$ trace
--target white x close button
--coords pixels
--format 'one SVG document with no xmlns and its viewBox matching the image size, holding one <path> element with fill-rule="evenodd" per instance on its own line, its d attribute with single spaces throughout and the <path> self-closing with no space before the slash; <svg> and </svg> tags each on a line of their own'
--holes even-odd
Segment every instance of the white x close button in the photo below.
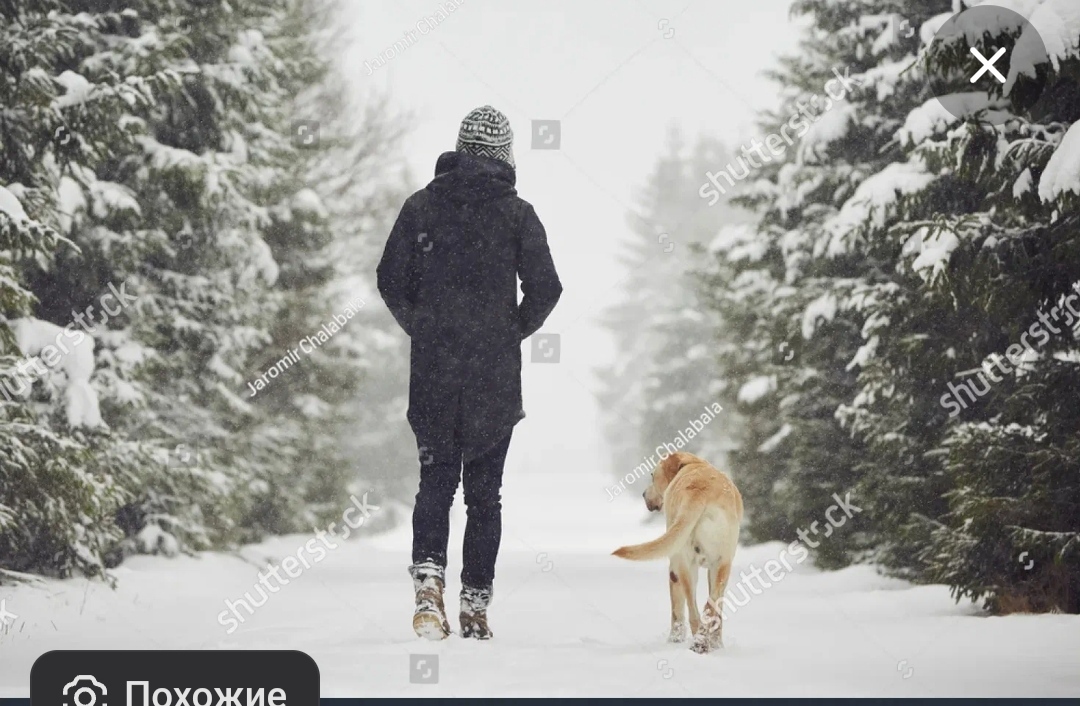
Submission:
<svg viewBox="0 0 1080 706">
<path fill-rule="evenodd" d="M 974 74 L 970 80 L 971 83 L 975 83 L 988 71 L 992 73 L 1002 85 L 1006 83 L 1006 78 L 994 65 L 1006 52 L 1006 48 L 1002 47 L 988 60 L 984 57 L 976 47 L 971 47 L 970 52 L 981 62 L 982 66 L 977 73 Z"/>
</svg>

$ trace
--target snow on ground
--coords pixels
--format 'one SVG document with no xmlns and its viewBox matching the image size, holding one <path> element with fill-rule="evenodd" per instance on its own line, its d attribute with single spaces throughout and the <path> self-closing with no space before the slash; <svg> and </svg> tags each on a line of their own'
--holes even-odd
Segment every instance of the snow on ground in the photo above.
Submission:
<svg viewBox="0 0 1080 706">
<path fill-rule="evenodd" d="M 118 589 L 80 579 L 0 588 L 7 610 L 20 616 L 0 636 L 0 696 L 27 696 L 30 667 L 38 655 L 53 649 L 300 649 L 312 655 L 320 666 L 323 696 L 477 696 L 481 695 L 650 696 L 1080 696 L 1080 616 L 1040 615 L 987 618 L 969 605 L 955 605 L 944 586 L 916 586 L 879 576 L 866 565 L 824 574 L 805 563 L 731 614 L 725 628 L 725 650 L 704 657 L 665 642 L 669 615 L 666 565 L 624 562 L 607 555 L 614 547 L 656 536 L 660 525 L 644 523 L 640 502 L 608 501 L 602 475 L 578 473 L 526 473 L 508 479 L 505 500 L 508 519 L 491 617 L 496 636 L 489 644 L 452 638 L 439 644 L 420 641 L 411 632 L 412 589 L 407 571 L 408 526 L 375 537 L 356 535 L 277 593 L 230 636 L 217 620 L 225 602 L 251 590 L 263 558 L 295 553 L 309 536 L 280 537 L 233 555 L 218 553 L 175 559 L 137 556 L 117 570 Z M 439 656 L 438 684 L 410 684 L 412 654 Z M 780 543 L 741 548 L 735 572 L 778 556 Z M 460 549 L 451 554 L 451 596 L 457 596 Z M 460 547 L 462 510 L 455 505 L 453 546 Z"/>
</svg>

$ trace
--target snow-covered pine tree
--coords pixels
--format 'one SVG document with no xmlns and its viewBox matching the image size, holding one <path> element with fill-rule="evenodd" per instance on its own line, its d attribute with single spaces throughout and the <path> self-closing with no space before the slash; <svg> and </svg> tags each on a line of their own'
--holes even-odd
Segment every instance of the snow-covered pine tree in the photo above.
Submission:
<svg viewBox="0 0 1080 706">
<path fill-rule="evenodd" d="M 343 272 L 342 284 L 366 302 L 356 326 L 348 331 L 342 342 L 350 347 L 361 376 L 357 395 L 342 408 L 336 421 L 340 448 L 355 468 L 362 469 L 362 478 L 376 497 L 409 501 L 415 490 L 415 477 L 399 470 L 417 465 L 416 440 L 406 419 L 409 366 L 409 340 L 386 308 L 376 304 L 380 301 L 373 276 L 388 234 L 413 181 L 404 170 L 394 170 L 394 163 L 404 163 L 395 150 L 407 122 L 395 117 L 380 98 L 373 97 L 362 107 L 341 107 L 341 149 L 332 152 L 328 165 L 334 173 L 316 187 L 328 205 L 337 235 L 336 260 Z"/>
<path fill-rule="evenodd" d="M 294 65 L 277 57 L 264 36 L 280 24 L 285 3 L 188 6 L 162 2 L 93 16 L 101 33 L 84 37 L 70 69 L 84 87 L 85 104 L 114 76 L 127 85 L 150 71 L 162 71 L 176 80 L 144 102 L 129 103 L 113 121 L 129 132 L 125 142 L 108 142 L 115 155 L 100 167 L 69 163 L 69 233 L 82 252 L 47 263 L 34 280 L 35 290 L 51 292 L 49 318 L 60 323 L 112 284 L 125 287 L 138 299 L 101 331 L 99 357 L 106 410 L 117 432 L 164 449 L 156 460 L 119 479 L 135 496 L 121 518 L 137 549 L 155 551 L 248 537 L 235 529 L 237 520 L 247 517 L 262 459 L 241 443 L 234 420 L 250 409 L 238 394 L 250 374 L 251 356 L 270 340 L 268 328 L 283 300 L 272 288 L 279 270 L 262 235 L 270 221 L 274 187 L 290 173 L 288 126 L 282 127 L 291 97 L 286 80 Z"/>
<path fill-rule="evenodd" d="M 721 224 L 747 218 L 724 199 L 712 207 L 698 195 L 705 169 L 728 158 L 722 146 L 703 138 L 688 150 L 678 129 L 670 131 L 665 155 L 660 159 L 640 195 L 642 215 L 629 216 L 633 238 L 621 257 L 626 273 L 621 301 L 604 312 L 602 323 L 612 333 L 615 343 L 615 364 L 598 372 L 607 437 L 614 450 L 615 473 L 620 479 L 643 464 L 661 443 L 670 442 L 693 420 L 699 420 L 705 407 L 716 403 L 726 407 L 723 397 L 725 388 L 715 368 L 715 326 L 697 304 L 697 284 L 691 271 L 700 254 L 696 247 L 710 238 Z M 721 462 L 731 427 L 726 411 L 724 420 L 695 436 L 687 450 Z"/>
<path fill-rule="evenodd" d="M 729 149 L 710 138 L 698 138 L 685 154 L 675 153 L 680 159 L 667 188 L 676 188 L 677 198 L 670 206 L 679 219 L 661 243 L 663 256 L 677 255 L 670 292 L 660 294 L 668 299 L 650 322 L 657 343 L 644 383 L 646 407 L 643 427 L 652 443 L 642 451 L 651 455 L 659 442 L 673 443 L 681 430 L 691 440 L 687 449 L 725 467 L 736 426 L 730 386 L 718 367 L 716 349 L 721 343 L 714 334 L 720 323 L 709 309 L 702 307 L 700 281 L 695 272 L 696 266 L 705 256 L 705 248 L 719 228 L 747 223 L 753 216 L 733 206 L 727 196 L 715 203 L 701 197 L 702 175 L 711 167 L 730 159 Z M 716 415 L 715 405 L 721 406 L 720 418 L 709 422 L 708 428 L 692 435 L 687 430 L 688 422 L 699 420 L 707 408 Z M 663 286 L 662 281 L 652 281 L 652 286 Z"/>
<path fill-rule="evenodd" d="M 874 206 L 859 189 L 867 175 L 886 168 L 897 156 L 886 148 L 902 114 L 914 105 L 912 95 L 895 90 L 896 79 L 918 42 L 900 24 L 901 17 L 918 23 L 907 3 L 886 0 L 863 2 L 799 0 L 792 11 L 813 21 L 799 56 L 787 59 L 773 76 L 781 85 L 785 106 L 761 120 L 761 134 L 782 137 L 783 157 L 763 161 L 757 180 L 740 202 L 763 213 L 756 231 L 724 231 L 713 246 L 717 260 L 705 274 L 714 288 L 711 301 L 732 329 L 723 333 L 742 344 L 721 349 L 731 356 L 720 365 L 734 372 L 747 434 L 734 461 L 747 499 L 750 533 L 758 539 L 794 540 L 796 529 L 824 523 L 825 509 L 849 493 L 857 507 L 864 494 L 858 482 L 877 458 L 836 419 L 836 410 L 854 396 L 857 372 L 852 363 L 861 346 L 863 317 L 850 302 L 849 292 L 866 279 L 877 279 L 883 264 L 850 244 L 841 222 L 853 217 L 861 228 Z M 872 509 L 827 540 L 811 538 L 819 564 L 836 566 L 853 560 L 872 544 Z M 745 160 L 735 171 L 750 170 Z"/>
<path fill-rule="evenodd" d="M 148 102 L 151 90 L 168 84 L 172 78 L 160 72 L 137 76 L 127 83 L 110 76 L 89 101 L 87 87 L 69 67 L 105 25 L 123 21 L 118 15 L 89 16 L 69 13 L 63 2 L 0 6 L 0 100 L 6 108 L 0 126 L 0 392 L 0 567 L 65 575 L 78 571 L 92 576 L 103 572 L 106 552 L 121 537 L 113 517 L 128 495 L 114 475 L 127 473 L 148 462 L 148 455 L 96 430 L 82 430 L 61 408 L 70 405 L 57 390 L 72 386 L 76 370 L 66 364 L 71 350 L 92 348 L 84 332 L 56 338 L 31 357 L 24 356 L 26 331 L 63 332 L 38 319 L 53 304 L 51 291 L 31 291 L 25 273 L 55 259 L 79 255 L 75 245 L 60 234 L 68 229 L 65 173 L 78 155 L 90 169 L 103 167 L 116 154 L 111 146 L 125 143 L 124 126 L 117 119 L 130 105 Z M 102 200 L 115 194 L 100 192 Z"/>
<path fill-rule="evenodd" d="M 950 583 L 957 598 L 980 599 L 994 611 L 1080 611 L 1080 466 L 1076 454 L 1080 440 L 1080 409 L 1066 393 L 1080 382 L 1080 348 L 1076 332 L 1080 319 L 1065 303 L 1080 284 L 1080 83 L 1080 7 L 1066 0 L 1048 0 L 1017 8 L 1029 17 L 1028 28 L 1005 22 L 951 46 L 937 44 L 924 48 L 924 66 L 936 75 L 963 74 L 962 59 L 973 45 L 984 51 L 1007 46 L 1007 57 L 1025 55 L 1010 50 L 1040 33 L 1050 56 L 1032 64 L 1010 59 L 1007 85 L 987 97 L 1001 102 L 997 127 L 976 119 L 962 122 L 942 112 L 933 100 L 909 113 L 897 137 L 911 163 L 921 162 L 934 179 L 908 197 L 909 215 L 881 240 L 902 249 L 888 298 L 869 293 L 867 336 L 882 341 L 864 365 L 861 400 L 853 408 L 853 418 L 879 440 L 897 431 L 916 440 L 906 446 L 931 471 L 921 484 L 880 481 L 882 496 L 898 503 L 891 518 L 905 530 L 885 559 L 928 580 Z M 944 486 L 949 510 L 941 515 L 926 512 L 920 499 Z M 922 34 L 927 41 L 949 15 L 943 14 L 927 23 Z M 972 386 L 978 394 L 953 391 Z M 875 397 L 893 404 L 872 404 Z M 972 90 L 957 83 L 958 93 Z"/>
<path fill-rule="evenodd" d="M 336 438 L 335 450 L 347 461 L 357 493 L 370 491 L 382 507 L 378 521 L 395 522 L 393 504 L 381 504 L 385 498 L 408 502 L 415 491 L 415 476 L 400 471 L 417 463 L 416 442 L 406 418 L 410 342 L 384 305 L 375 287 L 374 274 L 388 235 L 404 199 L 416 188 L 400 149 L 412 120 L 392 110 L 389 95 L 372 89 L 357 96 L 339 89 L 355 68 L 337 61 L 333 64 L 329 79 L 323 82 L 314 101 L 324 132 L 324 151 L 309 184 L 325 206 L 334 236 L 332 251 L 336 274 L 332 299 L 358 298 L 366 303 L 356 320 L 336 339 L 351 358 L 359 378 L 356 391 L 335 413 L 329 424 Z M 324 18 L 319 23 L 327 37 L 321 44 L 325 54 L 341 59 L 353 38 L 348 34 L 353 24 L 341 20 L 349 6 L 333 0 L 319 0 Z"/>
<path fill-rule="evenodd" d="M 38 439 L 52 451 L 33 453 L 25 442 L 0 445 L 18 463 L 2 468 L 18 474 L 0 501 L 0 556 L 5 566 L 34 570 L 100 570 L 103 552 L 119 538 L 118 525 L 128 538 L 110 560 L 130 551 L 173 551 L 256 538 L 265 531 L 306 529 L 347 500 L 346 483 L 356 469 L 339 444 L 340 424 L 328 424 L 334 406 L 350 402 L 360 364 L 353 346 L 334 342 L 297 378 L 282 375 L 280 397 L 249 402 L 247 383 L 299 333 L 313 333 L 347 302 L 334 261 L 352 224 L 332 220 L 308 184 L 326 151 L 293 133 L 299 99 L 326 79 L 326 57 L 314 51 L 312 3 L 291 1 L 191 4 L 149 1 L 134 9 L 113 2 L 76 15 L 80 3 L 59 0 L 4 8 L 0 56 L 10 120 L 4 121 L 2 178 L 31 214 L 70 240 L 66 249 L 39 229 L 5 227 L 14 244 L 0 251 L 5 268 L 3 314 L 9 318 L 28 312 L 61 327 L 114 286 L 136 298 L 117 315 L 94 321 L 98 351 L 93 385 L 112 431 L 50 438 L 50 415 L 28 422 L 23 407 L 5 404 L 5 413 L 20 420 L 10 433 Z M 42 469 L 79 476 L 58 493 Z M 2 326 L 6 354 L 13 352 L 10 332 Z M 70 496 L 71 504 L 45 502 Z"/>
<path fill-rule="evenodd" d="M 293 532 L 324 524 L 331 515 L 340 514 L 347 478 L 334 436 L 328 426 L 338 404 L 355 393 L 355 365 L 342 354 L 337 336 L 316 347 L 300 341 L 320 334 L 324 325 L 336 331 L 344 304 L 331 289 L 336 274 L 331 249 L 334 237 L 324 205 L 310 186 L 311 176 L 326 150 L 317 122 L 305 124 L 303 130 L 293 128 L 318 111 L 314 98 L 329 74 L 329 62 L 315 43 L 319 19 L 311 3 L 285 2 L 267 5 L 268 14 L 254 17 L 250 29 L 229 26 L 233 43 L 226 57 L 249 71 L 251 95 L 245 95 L 241 104 L 253 107 L 252 113 L 241 118 L 250 126 L 242 131 L 244 145 L 262 149 L 251 156 L 264 173 L 250 193 L 264 211 L 257 231 L 273 264 L 274 276 L 267 281 L 271 295 L 266 307 L 273 320 L 267 325 L 266 340 L 248 357 L 244 378 L 244 410 L 234 415 L 234 435 L 225 445 L 252 461 L 250 495 L 238 519 L 249 539 L 265 533 Z M 274 93 L 257 96 L 268 85 Z M 253 397 L 247 383 L 258 383 Z"/>
<path fill-rule="evenodd" d="M 394 119 L 384 97 L 370 94 L 355 99 L 341 87 L 350 81 L 345 67 L 330 60 L 343 54 L 350 38 L 341 31 L 343 6 L 330 0 L 296 3 L 280 35 L 299 39 L 274 42 L 300 68 L 292 78 L 292 121 L 317 120 L 320 135 L 317 143 L 302 146 L 292 153 L 295 179 L 282 181 L 280 204 L 272 209 L 267 241 L 281 270 L 275 287 L 285 293 L 285 301 L 271 332 L 273 340 L 255 369 L 268 369 L 302 338 L 317 332 L 350 302 L 362 308 L 335 336 L 282 375 L 253 401 L 264 414 L 258 425 L 260 433 L 276 440 L 284 458 L 267 461 L 266 490 L 251 519 L 274 532 L 303 530 L 339 517 L 350 493 L 372 492 L 376 499 L 405 499 L 404 476 L 397 470 L 415 462 L 415 444 L 402 412 L 401 390 L 407 389 L 408 341 L 384 307 L 379 306 L 372 275 L 398 204 L 404 197 L 404 175 L 393 166 L 406 123 Z"/>
<path fill-rule="evenodd" d="M 1080 160 L 1068 136 L 1077 117 L 1075 67 L 1080 21 L 1075 4 L 1049 1 L 1023 7 L 1048 41 L 1051 59 L 1039 65 L 1009 67 L 1013 89 L 999 108 L 1012 114 L 997 128 L 978 119 L 962 121 L 945 112 L 927 89 L 926 70 L 943 76 L 951 68 L 964 81 L 958 57 L 968 56 L 967 46 L 925 49 L 936 31 L 963 4 L 920 7 L 940 14 L 915 16 L 909 8 L 875 7 L 873 15 L 843 19 L 837 10 L 866 11 L 866 3 L 804 3 L 837 39 L 865 37 L 861 57 L 881 56 L 876 65 L 863 64 L 853 77 L 881 99 L 879 109 L 862 113 L 843 135 L 861 127 L 868 151 L 883 158 L 856 163 L 849 192 L 828 209 L 812 257 L 859 261 L 865 266 L 834 282 L 835 311 L 849 314 L 863 342 L 844 368 L 859 370 L 857 391 L 838 411 L 838 418 L 867 448 L 872 462 L 859 465 L 856 500 L 862 499 L 877 558 L 890 570 L 915 579 L 949 582 L 958 597 L 982 598 L 993 610 L 1076 610 L 1077 550 L 1076 410 L 1056 392 L 1076 380 L 1076 338 L 1070 334 L 1044 340 L 1030 354 L 1017 344 L 1018 365 L 1004 376 L 987 369 L 1042 322 L 1040 315 L 1072 321 L 1063 301 L 1079 278 L 1075 232 Z M 1023 27 L 1000 27 L 969 39 L 986 51 L 1019 41 Z M 954 385 L 970 379 L 981 391 L 951 405 Z M 917 31 L 898 35 L 885 9 L 898 12 Z M 912 40 L 922 60 L 909 53 Z"/>
<path fill-rule="evenodd" d="M 764 330 L 772 321 L 762 314 L 770 309 L 761 308 L 771 304 L 771 292 L 777 284 L 761 261 L 768 249 L 765 239 L 759 236 L 753 224 L 723 227 L 708 247 L 709 258 L 699 272 L 702 305 L 719 320 L 714 348 L 717 370 L 734 393 L 727 395 L 726 411 L 735 423 L 734 447 L 730 453 L 730 468 L 743 496 L 749 535 L 754 541 L 785 540 L 794 535 L 795 529 L 788 520 L 788 509 L 779 493 L 783 490 L 787 469 L 773 450 L 791 431 L 779 421 L 778 401 L 775 395 L 776 378 L 771 366 L 775 364 L 770 335 Z M 753 205 L 755 200 L 745 195 L 739 197 L 742 204 Z"/>
</svg>

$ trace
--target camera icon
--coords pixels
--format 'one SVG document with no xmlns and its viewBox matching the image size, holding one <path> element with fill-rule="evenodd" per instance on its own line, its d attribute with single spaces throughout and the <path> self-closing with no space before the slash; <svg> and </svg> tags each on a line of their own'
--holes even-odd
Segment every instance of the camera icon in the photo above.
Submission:
<svg viewBox="0 0 1080 706">
<path fill-rule="evenodd" d="M 62 694 L 66 697 L 70 696 L 70 700 L 65 698 L 63 706 L 107 706 L 104 698 L 107 694 L 107 688 L 92 675 L 80 675 L 64 686 Z"/>
<path fill-rule="evenodd" d="M 182 467 L 195 467 L 199 465 L 199 449 L 197 444 L 193 443 L 179 443 L 169 450 L 168 459 L 168 466 L 173 468 Z"/>
</svg>

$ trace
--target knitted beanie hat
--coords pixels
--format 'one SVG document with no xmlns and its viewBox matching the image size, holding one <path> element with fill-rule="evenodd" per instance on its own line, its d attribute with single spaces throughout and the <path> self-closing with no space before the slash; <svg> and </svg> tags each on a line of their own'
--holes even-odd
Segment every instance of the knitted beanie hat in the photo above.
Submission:
<svg viewBox="0 0 1080 706">
<path fill-rule="evenodd" d="M 461 123 L 456 147 L 457 151 L 500 160 L 515 168 L 512 148 L 513 133 L 508 120 L 503 113 L 488 104 L 471 111 Z"/>
</svg>

